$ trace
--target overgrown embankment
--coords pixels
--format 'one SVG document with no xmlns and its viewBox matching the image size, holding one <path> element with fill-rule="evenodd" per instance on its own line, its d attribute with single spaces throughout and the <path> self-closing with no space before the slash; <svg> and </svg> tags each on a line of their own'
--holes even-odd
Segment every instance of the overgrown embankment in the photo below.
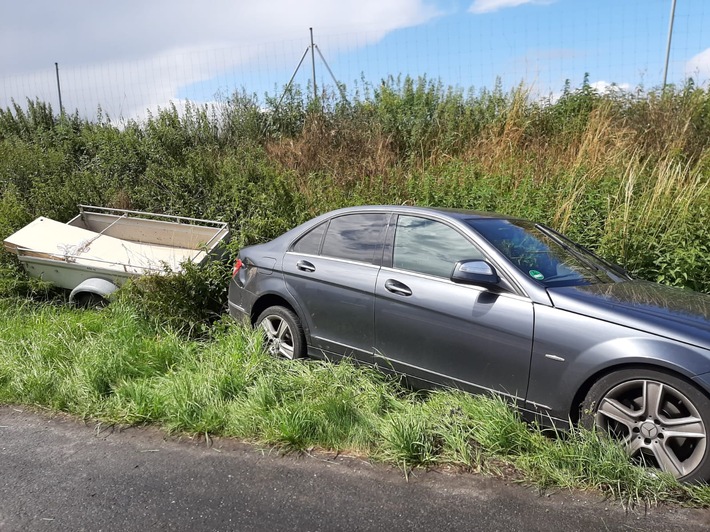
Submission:
<svg viewBox="0 0 710 532">
<path fill-rule="evenodd" d="M 77 202 L 227 220 L 235 231 L 234 248 L 274 236 L 316 214 L 345 205 L 372 203 L 412 203 L 498 211 L 549 223 L 641 277 L 710 292 L 710 225 L 708 221 L 710 198 L 710 92 L 692 85 L 634 95 L 624 93 L 598 94 L 586 82 L 577 90 L 568 89 L 554 103 L 531 100 L 523 87 L 508 93 L 500 89 L 464 92 L 424 79 L 391 80 L 375 86 L 365 85 L 353 101 L 345 103 L 325 94 L 319 102 L 307 101 L 296 88 L 280 103 L 268 97 L 265 105 L 240 92 L 211 108 L 190 106 L 184 114 L 167 108 L 142 124 L 131 122 L 114 125 L 107 117 L 91 123 L 74 116 L 56 117 L 46 103 L 30 102 L 27 109 L 0 110 L 0 238 L 40 215 L 65 220 L 75 213 Z"/>
<path fill-rule="evenodd" d="M 278 446 L 286 450 L 306 451 L 315 447 L 363 455 L 395 464 L 407 471 L 414 466 L 455 466 L 463 469 L 512 476 L 544 487 L 597 489 L 628 504 L 674 502 L 705 506 L 710 504 L 710 487 L 681 485 L 670 476 L 634 466 L 619 446 L 586 430 L 574 431 L 564 437 L 554 438 L 526 425 L 502 400 L 450 391 L 416 395 L 374 369 L 314 361 L 288 361 L 268 357 L 261 349 L 261 336 L 228 320 L 213 327 L 211 339 L 196 342 L 145 320 L 132 305 L 119 301 L 102 310 L 80 310 L 57 304 L 6 299 L 0 299 L 0 403 L 32 404 L 108 423 L 157 423 L 171 430 L 227 436 Z"/>
</svg>

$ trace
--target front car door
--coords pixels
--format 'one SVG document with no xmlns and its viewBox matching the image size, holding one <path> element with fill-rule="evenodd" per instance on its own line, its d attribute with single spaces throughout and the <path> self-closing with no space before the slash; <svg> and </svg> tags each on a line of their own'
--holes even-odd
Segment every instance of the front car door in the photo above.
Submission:
<svg viewBox="0 0 710 532">
<path fill-rule="evenodd" d="M 495 293 L 481 287 L 454 283 L 450 279 L 455 263 L 460 260 L 484 258 L 484 254 L 475 246 L 471 237 L 442 221 L 419 216 L 400 215 L 388 239 L 387 256 L 377 278 L 375 293 L 375 335 L 376 357 L 379 364 L 431 382 L 459 387 L 474 392 L 494 390 L 523 401 L 527 390 L 533 336 L 533 303 L 527 298 L 511 292 Z"/>
</svg>

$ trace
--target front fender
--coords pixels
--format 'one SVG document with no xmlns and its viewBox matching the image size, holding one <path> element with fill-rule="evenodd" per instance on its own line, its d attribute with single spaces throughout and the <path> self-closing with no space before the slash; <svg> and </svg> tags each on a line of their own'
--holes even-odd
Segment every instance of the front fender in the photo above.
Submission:
<svg viewBox="0 0 710 532">
<path fill-rule="evenodd" d="M 577 406 L 576 402 L 581 398 L 579 393 L 596 380 L 596 376 L 624 366 L 639 365 L 664 369 L 690 379 L 698 375 L 710 372 L 710 351 L 645 332 L 623 326 L 549 307 L 536 306 L 534 340 L 529 384 L 526 405 L 529 409 L 546 412 L 554 417 L 566 420 Z M 706 393 L 710 393 L 708 381 L 699 381 Z"/>
</svg>

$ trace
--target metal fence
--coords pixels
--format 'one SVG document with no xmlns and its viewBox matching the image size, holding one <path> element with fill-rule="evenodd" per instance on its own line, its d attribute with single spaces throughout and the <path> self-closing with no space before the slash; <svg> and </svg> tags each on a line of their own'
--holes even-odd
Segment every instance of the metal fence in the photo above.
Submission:
<svg viewBox="0 0 710 532">
<path fill-rule="evenodd" d="M 547 16 L 541 7 L 533 18 L 512 8 L 505 13 L 504 23 L 492 24 L 490 18 L 466 14 L 444 33 L 433 20 L 430 31 L 416 31 L 415 27 L 386 33 L 378 29 L 355 32 L 338 32 L 325 28 L 315 28 L 314 49 L 306 27 L 301 38 L 265 39 L 257 43 L 169 51 L 140 59 L 76 64 L 69 59 L 47 58 L 47 68 L 20 74 L 0 74 L 0 108 L 37 98 L 59 107 L 58 80 L 64 108 L 70 112 L 77 110 L 82 116 L 95 117 L 99 109 L 114 120 L 145 117 L 146 112 L 171 103 L 219 101 L 239 89 L 262 98 L 268 93 L 277 97 L 291 77 L 297 85 L 335 91 L 334 77 L 351 96 L 391 75 L 426 76 L 463 89 L 491 87 L 497 82 L 507 89 L 522 82 L 542 97 L 560 92 L 568 79 L 576 87 L 585 76 L 601 91 L 612 82 L 627 90 L 643 90 L 663 84 L 672 0 L 617 0 L 618 9 L 601 9 L 595 1 L 560 0 L 556 17 Z M 680 0 L 674 14 L 673 35 L 668 64 L 668 83 L 684 83 L 690 76 L 700 85 L 710 80 L 710 2 Z"/>
</svg>

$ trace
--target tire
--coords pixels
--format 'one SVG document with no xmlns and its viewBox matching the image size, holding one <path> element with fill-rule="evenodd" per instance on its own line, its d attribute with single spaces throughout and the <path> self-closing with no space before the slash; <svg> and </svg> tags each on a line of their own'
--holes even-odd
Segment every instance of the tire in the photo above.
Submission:
<svg viewBox="0 0 710 532">
<path fill-rule="evenodd" d="M 680 378 L 660 370 L 628 369 L 612 373 L 598 380 L 591 388 L 582 405 L 580 422 L 584 427 L 602 430 L 623 443 L 630 456 L 636 461 L 644 465 L 656 467 L 671 474 L 680 481 L 693 482 L 710 480 L 710 445 L 707 441 L 710 428 L 710 399 L 692 384 Z"/>
<path fill-rule="evenodd" d="M 257 327 L 263 331 L 267 351 L 272 355 L 292 359 L 300 358 L 306 356 L 306 341 L 300 321 L 294 312 L 284 307 L 278 306 L 272 306 L 263 311 L 257 319 Z"/>
<path fill-rule="evenodd" d="M 74 300 L 73 300 L 76 307 L 84 309 L 100 309 L 105 307 L 108 305 L 108 301 L 103 297 L 97 294 L 90 292 L 82 292 L 75 295 Z"/>
</svg>

